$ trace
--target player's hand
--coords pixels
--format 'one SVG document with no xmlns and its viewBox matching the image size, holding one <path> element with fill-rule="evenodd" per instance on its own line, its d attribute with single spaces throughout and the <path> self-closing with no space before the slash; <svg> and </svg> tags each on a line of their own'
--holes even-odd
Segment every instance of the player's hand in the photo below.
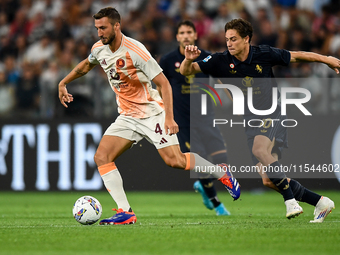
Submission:
<svg viewBox="0 0 340 255">
<path fill-rule="evenodd" d="M 166 118 L 165 121 L 164 125 L 165 133 L 170 135 L 175 134 L 179 132 L 179 129 L 177 124 L 174 120 L 173 118 Z"/>
<path fill-rule="evenodd" d="M 185 58 L 188 60 L 194 61 L 201 53 L 201 52 L 198 48 L 197 46 L 191 45 L 187 45 L 185 48 Z"/>
<path fill-rule="evenodd" d="M 67 108 L 68 107 L 66 103 L 69 103 L 73 101 L 73 96 L 67 92 L 66 85 L 64 84 L 59 84 L 59 99 L 62 105 Z"/>
<path fill-rule="evenodd" d="M 339 71 L 340 67 L 340 59 L 334 58 L 336 57 L 328 56 L 327 59 L 328 60 L 327 65 L 332 69 L 338 74 L 340 73 Z"/>
</svg>

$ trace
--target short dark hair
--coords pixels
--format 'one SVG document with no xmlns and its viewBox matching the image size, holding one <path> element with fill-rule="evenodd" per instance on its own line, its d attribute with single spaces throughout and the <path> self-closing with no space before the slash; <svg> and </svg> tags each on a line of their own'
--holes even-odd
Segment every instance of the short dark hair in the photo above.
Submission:
<svg viewBox="0 0 340 255">
<path fill-rule="evenodd" d="M 112 7 L 108 7 L 101 9 L 99 12 L 94 15 L 93 16 L 94 19 L 100 19 L 104 17 L 106 17 L 110 19 L 112 21 L 110 22 L 113 26 L 116 22 L 120 23 L 121 22 L 121 18 L 120 15 L 116 9 Z"/>
<path fill-rule="evenodd" d="M 177 27 L 177 31 L 176 34 L 178 34 L 179 28 L 184 25 L 193 28 L 194 32 L 196 32 L 196 29 L 194 23 L 188 20 L 183 20 L 185 21 L 180 21 L 182 22 L 178 23 Z"/>
<path fill-rule="evenodd" d="M 247 36 L 249 36 L 249 42 L 251 41 L 253 33 L 253 28 L 250 22 L 247 21 L 241 18 L 237 19 L 234 19 L 229 22 L 226 23 L 225 28 L 225 32 L 228 30 L 233 29 L 237 31 L 240 35 L 243 38 Z"/>
</svg>

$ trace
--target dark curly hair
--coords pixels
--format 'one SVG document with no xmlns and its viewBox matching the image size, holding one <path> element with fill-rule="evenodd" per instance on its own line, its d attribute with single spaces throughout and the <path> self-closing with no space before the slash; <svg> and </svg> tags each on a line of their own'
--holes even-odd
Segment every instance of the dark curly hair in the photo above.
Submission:
<svg viewBox="0 0 340 255">
<path fill-rule="evenodd" d="M 234 19 L 229 22 L 226 23 L 225 28 L 225 32 L 228 30 L 233 29 L 237 31 L 242 38 L 249 36 L 249 41 L 250 43 L 253 33 L 253 28 L 250 22 L 247 21 L 243 19 L 239 18 L 240 19 Z"/>
<path fill-rule="evenodd" d="M 112 7 L 108 7 L 101 9 L 99 12 L 94 15 L 93 16 L 94 19 L 100 19 L 104 17 L 108 17 L 110 20 L 110 22 L 113 26 L 116 22 L 120 23 L 121 22 L 121 18 L 120 15 L 116 9 Z"/>
</svg>

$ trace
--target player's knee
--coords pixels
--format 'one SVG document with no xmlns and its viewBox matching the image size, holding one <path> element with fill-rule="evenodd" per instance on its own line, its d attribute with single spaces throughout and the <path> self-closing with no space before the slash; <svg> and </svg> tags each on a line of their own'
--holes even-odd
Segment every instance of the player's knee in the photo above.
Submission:
<svg viewBox="0 0 340 255">
<path fill-rule="evenodd" d="M 97 150 L 94 156 L 94 160 L 97 166 L 100 166 L 106 164 L 110 162 L 107 155 L 106 154 L 101 152 Z"/>
<path fill-rule="evenodd" d="M 101 160 L 100 158 L 101 158 L 99 153 L 97 151 L 94 156 L 94 161 L 98 167 L 99 166 L 102 165 L 100 164 Z"/>
<path fill-rule="evenodd" d="M 252 148 L 252 152 L 255 157 L 259 159 L 261 159 L 268 153 L 266 149 L 267 148 L 264 148 L 260 146 L 255 146 Z"/>
</svg>

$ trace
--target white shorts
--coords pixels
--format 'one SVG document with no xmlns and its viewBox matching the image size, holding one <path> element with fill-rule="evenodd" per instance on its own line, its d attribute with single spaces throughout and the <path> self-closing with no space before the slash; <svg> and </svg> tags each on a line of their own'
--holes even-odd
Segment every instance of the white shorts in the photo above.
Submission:
<svg viewBox="0 0 340 255">
<path fill-rule="evenodd" d="M 141 119 L 125 116 L 119 115 L 114 123 L 109 126 L 105 132 L 104 135 L 116 136 L 121 137 L 134 142 L 136 144 L 145 137 L 150 143 L 153 143 L 157 150 L 166 147 L 179 144 L 178 140 L 176 135 L 166 135 L 164 129 L 165 115 L 164 111 L 157 115 L 146 118 Z"/>
</svg>

